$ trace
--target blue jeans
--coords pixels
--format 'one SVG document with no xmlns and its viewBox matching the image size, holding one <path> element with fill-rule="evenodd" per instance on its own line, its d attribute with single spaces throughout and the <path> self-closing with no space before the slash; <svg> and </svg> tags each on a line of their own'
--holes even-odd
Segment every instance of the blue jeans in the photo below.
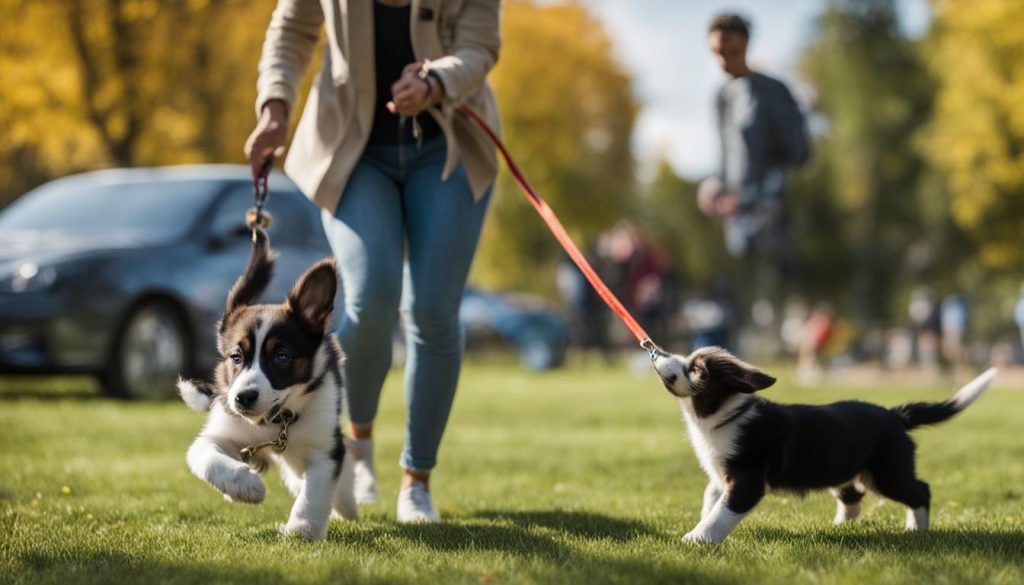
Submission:
<svg viewBox="0 0 1024 585">
<path fill-rule="evenodd" d="M 445 182 L 441 178 L 447 150 L 444 137 L 436 137 L 420 146 L 369 145 L 357 164 L 344 191 L 333 221 L 325 216 L 325 230 L 340 267 L 345 306 L 339 334 L 346 354 L 347 399 L 350 418 L 356 424 L 369 424 L 376 416 L 381 389 L 392 360 L 392 337 L 401 309 L 406 343 L 405 385 L 407 408 L 407 438 L 400 462 L 404 469 L 425 471 L 435 467 L 438 447 L 450 413 L 459 376 L 463 344 L 458 312 L 491 193 L 475 203 L 462 163 Z"/>
</svg>

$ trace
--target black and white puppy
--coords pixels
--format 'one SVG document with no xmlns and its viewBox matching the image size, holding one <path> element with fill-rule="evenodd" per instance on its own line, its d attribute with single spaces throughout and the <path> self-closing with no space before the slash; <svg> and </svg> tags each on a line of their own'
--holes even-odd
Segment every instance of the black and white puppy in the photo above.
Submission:
<svg viewBox="0 0 1024 585">
<path fill-rule="evenodd" d="M 839 502 L 835 524 L 853 520 L 860 514 L 860 501 L 868 490 L 908 506 L 906 526 L 909 530 L 927 530 L 930 496 L 929 485 L 917 478 L 915 470 L 915 446 L 907 430 L 948 420 L 978 398 L 996 377 L 996 369 L 990 369 L 960 389 L 952 398 L 940 403 L 909 403 L 889 409 L 860 401 L 846 401 L 825 405 L 786 405 L 774 403 L 753 394 L 772 385 L 776 380 L 718 347 L 699 348 L 687 357 L 656 351 L 654 366 L 667 390 L 678 398 L 697 458 L 710 479 L 704 494 L 700 523 L 682 538 L 686 542 L 721 542 L 770 489 L 803 492 L 814 489 L 829 489 Z"/>
<path fill-rule="evenodd" d="M 218 348 L 223 358 L 215 370 L 215 383 L 181 380 L 177 386 L 184 401 L 195 410 L 210 412 L 206 425 L 188 451 L 186 460 L 193 473 L 219 490 L 230 500 L 259 504 L 265 497 L 265 485 L 258 474 L 273 465 L 279 468 L 283 482 L 295 498 L 288 522 L 280 526 L 280 533 L 312 540 L 325 538 L 330 513 L 352 520 L 357 514 L 353 491 L 353 465 L 339 427 L 343 391 L 342 350 L 335 336 L 327 331 L 337 287 L 337 267 L 329 258 L 315 264 L 300 278 L 282 305 L 255 304 L 272 277 L 273 259 L 265 233 L 258 231 L 247 269 L 228 294 L 225 313 L 218 326 Z M 280 438 L 283 427 L 287 435 L 281 452 L 266 444 Z M 246 449 L 255 447 L 253 455 L 243 458 Z"/>
</svg>

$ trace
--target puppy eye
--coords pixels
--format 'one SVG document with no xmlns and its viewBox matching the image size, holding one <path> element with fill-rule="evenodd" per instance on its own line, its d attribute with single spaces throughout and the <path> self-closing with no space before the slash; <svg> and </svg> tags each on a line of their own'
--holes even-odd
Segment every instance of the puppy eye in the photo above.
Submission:
<svg viewBox="0 0 1024 585">
<path fill-rule="evenodd" d="M 290 356 L 284 351 L 279 351 L 281 352 L 276 353 L 273 359 L 275 365 L 281 366 L 285 366 L 289 364 L 291 360 Z"/>
<path fill-rule="evenodd" d="M 240 349 L 236 349 L 228 356 L 235 365 L 241 364 L 243 359 L 242 353 Z"/>
</svg>

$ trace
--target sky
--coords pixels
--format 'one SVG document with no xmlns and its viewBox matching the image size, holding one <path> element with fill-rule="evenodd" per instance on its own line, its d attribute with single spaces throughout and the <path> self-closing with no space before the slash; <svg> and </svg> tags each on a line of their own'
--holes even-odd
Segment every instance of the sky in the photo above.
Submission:
<svg viewBox="0 0 1024 585">
<path fill-rule="evenodd" d="M 648 175 L 659 157 L 667 158 L 678 174 L 693 179 L 704 178 L 717 166 L 718 144 L 713 125 L 713 96 L 725 78 L 715 63 L 707 47 L 706 28 L 713 16 L 723 11 L 736 11 L 751 20 L 753 25 L 748 61 L 753 69 L 781 79 L 789 84 L 798 101 L 805 103 L 808 89 L 801 85 L 796 70 L 801 49 L 808 43 L 813 32 L 814 19 L 826 6 L 826 0 L 581 0 L 603 23 L 611 37 L 618 59 L 633 76 L 635 94 L 641 105 L 632 140 L 632 149 L 640 165 L 642 175 Z M 897 0 L 902 27 L 909 36 L 918 36 L 927 30 L 930 20 L 929 0 Z"/>
</svg>

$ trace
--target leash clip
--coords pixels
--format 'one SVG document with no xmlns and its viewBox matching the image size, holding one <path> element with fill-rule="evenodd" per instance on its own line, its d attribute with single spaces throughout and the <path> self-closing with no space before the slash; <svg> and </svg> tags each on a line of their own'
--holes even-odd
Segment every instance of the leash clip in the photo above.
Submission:
<svg viewBox="0 0 1024 585">
<path fill-rule="evenodd" d="M 664 352 L 656 345 L 650 337 L 646 337 L 640 344 L 641 348 L 647 351 L 652 361 L 655 361 L 659 354 Z"/>
<path fill-rule="evenodd" d="M 297 417 L 293 411 L 289 409 L 283 409 L 266 422 L 282 424 L 281 429 L 276 439 L 244 448 L 240 450 L 240 454 L 241 460 L 245 463 L 250 463 L 251 461 L 259 451 L 267 447 L 271 447 L 275 451 L 280 453 L 286 449 L 288 442 L 288 428 L 291 423 L 295 421 Z"/>
<path fill-rule="evenodd" d="M 274 164 L 274 157 L 272 156 L 265 160 L 259 172 L 253 179 L 254 195 L 254 207 L 248 210 L 246 214 L 246 224 L 252 231 L 253 244 L 257 241 L 256 229 L 261 229 L 265 230 L 269 227 L 271 219 L 269 214 L 262 212 L 269 195 L 268 178 Z"/>
</svg>

